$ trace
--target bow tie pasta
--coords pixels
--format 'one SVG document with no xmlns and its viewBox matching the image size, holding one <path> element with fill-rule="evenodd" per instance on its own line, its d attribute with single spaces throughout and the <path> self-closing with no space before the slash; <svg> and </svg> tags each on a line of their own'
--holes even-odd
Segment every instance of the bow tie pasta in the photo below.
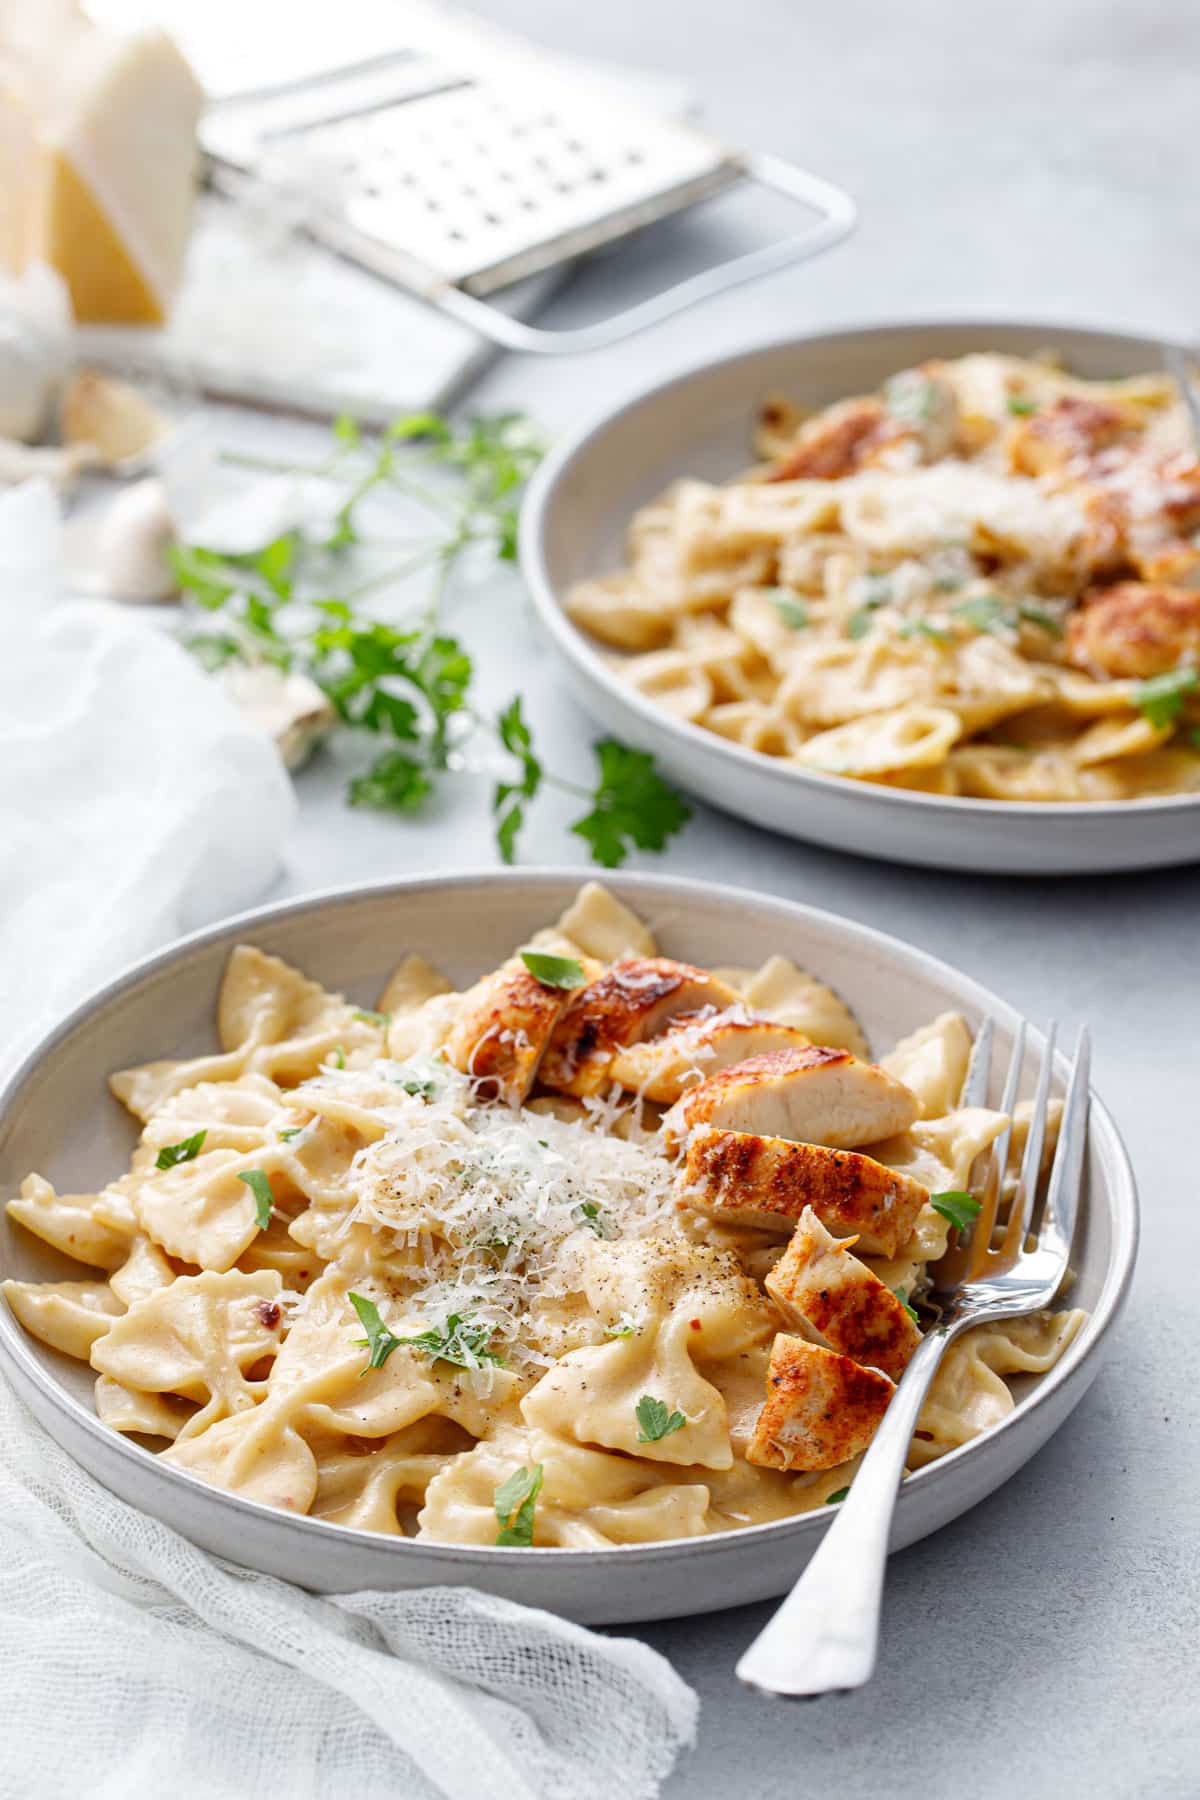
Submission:
<svg viewBox="0 0 1200 1800">
<path fill-rule="evenodd" d="M 802 769 L 926 793 L 1002 801 L 1117 801 L 1200 789 L 1200 463 L 1174 383 L 1162 373 L 1124 380 L 1080 381 L 1052 361 L 976 353 L 899 372 L 876 394 L 841 401 L 806 416 L 787 400 L 762 404 L 754 467 L 724 486 L 684 479 L 632 519 L 626 569 L 578 584 L 566 601 L 575 623 L 610 650 L 609 661 L 630 685 L 680 720 Z"/>
<path fill-rule="evenodd" d="M 363 1530 L 453 1543 L 581 1549 L 695 1537 L 819 1508 L 846 1487 L 920 1336 L 932 1269 L 950 1246 L 954 1213 L 1006 1117 L 959 1103 L 972 1045 L 966 1022 L 951 1013 L 921 1026 L 875 1063 L 860 1023 L 839 995 L 780 955 L 758 968 L 704 969 L 663 956 L 644 922 L 592 883 L 556 922 L 461 994 L 414 952 L 403 959 L 372 1010 L 358 1008 L 253 947 L 233 952 L 219 999 L 215 1053 L 121 1071 L 111 1083 L 141 1126 L 129 1169 L 92 1193 L 63 1193 L 34 1173 L 7 1206 L 16 1225 L 80 1266 L 78 1279 L 3 1284 L 21 1325 L 55 1352 L 92 1365 L 98 1418 L 194 1476 L 250 1500 Z M 1045 1371 L 1067 1347 L 1084 1315 L 1064 1312 L 976 1330 L 951 1348 L 920 1419 L 909 1460 L 914 1468 L 997 1423 L 1015 1404 L 1005 1378 Z M 1026 1137 L 1027 1112 L 1018 1111 L 1010 1137 L 1008 1182 Z"/>
</svg>

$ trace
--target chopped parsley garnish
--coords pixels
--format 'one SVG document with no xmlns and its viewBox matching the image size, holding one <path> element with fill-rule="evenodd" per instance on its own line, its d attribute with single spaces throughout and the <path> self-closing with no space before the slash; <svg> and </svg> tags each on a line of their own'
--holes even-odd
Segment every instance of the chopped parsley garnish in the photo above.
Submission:
<svg viewBox="0 0 1200 1800">
<path fill-rule="evenodd" d="M 255 1200 L 255 1215 L 257 1227 L 260 1231 L 266 1230 L 270 1223 L 274 1199 L 269 1177 L 262 1170 L 247 1170 L 239 1173 L 236 1177 L 251 1189 Z"/>
<path fill-rule="evenodd" d="M 165 1146 L 158 1151 L 155 1161 L 156 1170 L 164 1171 L 194 1160 L 202 1148 L 207 1136 L 207 1129 L 200 1129 L 193 1135 L 172 1145 Z"/>
<path fill-rule="evenodd" d="M 437 1091 L 437 1085 L 432 1079 L 405 1078 L 398 1083 L 404 1092 L 413 1097 L 420 1097 L 427 1100 L 433 1098 Z"/>
<path fill-rule="evenodd" d="M 930 421 L 937 412 L 938 393 L 934 382 L 916 370 L 902 372 L 892 377 L 885 385 L 884 398 L 888 411 L 901 422 L 916 425 Z"/>
<path fill-rule="evenodd" d="M 307 1128 L 303 1126 L 297 1126 L 297 1127 L 282 1129 L 278 1132 L 278 1138 L 282 1141 L 290 1141 L 302 1133 Z"/>
<path fill-rule="evenodd" d="M 825 1504 L 829 1505 L 839 1503 L 846 1499 L 850 1491 L 849 1486 L 845 1486 L 826 1496 Z"/>
<path fill-rule="evenodd" d="M 473 1313 L 450 1314 L 441 1328 L 431 1328 L 416 1335 L 398 1338 L 394 1342 L 412 1347 L 435 1361 L 441 1361 L 468 1369 L 475 1369 L 487 1363 L 503 1367 L 503 1359 L 488 1348 L 495 1327 L 481 1323 L 471 1324 Z"/>
<path fill-rule="evenodd" d="M 536 951 L 521 951 L 521 958 L 527 970 L 542 985 L 559 989 L 570 990 L 582 986 L 585 981 L 584 972 L 579 960 Z"/>
<path fill-rule="evenodd" d="M 906 1290 L 898 1288 L 893 1291 L 895 1296 L 909 1316 L 914 1325 L 919 1325 L 919 1318 L 917 1312 L 909 1303 Z"/>
<path fill-rule="evenodd" d="M 1150 678 L 1137 684 L 1133 694 L 1134 703 L 1151 725 L 1160 729 L 1173 725 L 1181 713 L 1185 699 L 1196 687 L 1200 677 L 1194 668 L 1182 667 Z"/>
<path fill-rule="evenodd" d="M 329 1058 L 330 1063 L 336 1068 L 340 1070 L 344 1070 L 346 1066 L 345 1052 L 343 1046 L 336 1045 Z"/>
<path fill-rule="evenodd" d="M 950 633 L 926 620 L 920 619 L 904 623 L 900 629 L 900 636 L 906 638 L 923 637 L 944 647 L 953 641 Z"/>
<path fill-rule="evenodd" d="M 636 1333 L 637 1329 L 636 1323 L 628 1313 L 622 1312 L 613 1324 L 605 1328 L 604 1336 L 614 1339 L 622 1339 L 630 1337 Z"/>
<path fill-rule="evenodd" d="M 369 1349 L 368 1365 L 360 1372 L 364 1376 L 372 1370 L 382 1368 L 388 1358 L 403 1340 L 393 1335 L 384 1324 L 375 1303 L 368 1298 L 350 1291 L 348 1297 L 367 1335 L 364 1339 L 355 1340 L 356 1344 Z"/>
<path fill-rule="evenodd" d="M 1007 397 L 1006 404 L 1008 412 L 1016 416 L 1027 416 L 1035 413 L 1038 409 L 1037 402 L 1027 396 L 1011 394 Z"/>
<path fill-rule="evenodd" d="M 954 604 L 951 609 L 954 615 L 979 632 L 994 632 L 1013 628 L 1015 622 L 1012 609 L 996 594 L 982 594 L 969 597 Z"/>
<path fill-rule="evenodd" d="M 639 1426 L 637 1441 L 644 1443 L 656 1442 L 683 1428 L 687 1422 L 686 1416 L 680 1410 L 671 1410 L 666 1401 L 644 1394 L 636 1404 L 635 1413 Z"/>
<path fill-rule="evenodd" d="M 498 1546 L 528 1547 L 532 1545 L 536 1502 L 543 1483 L 543 1465 L 537 1462 L 531 1470 L 522 1466 L 494 1491 L 494 1505 L 496 1516 L 501 1528 L 495 1540 Z"/>
<path fill-rule="evenodd" d="M 782 590 L 771 590 L 770 596 L 776 612 L 782 622 L 794 630 L 805 630 L 809 623 L 808 611 L 804 602 Z"/>
<path fill-rule="evenodd" d="M 853 641 L 859 641 L 869 633 L 872 627 L 873 617 L 873 608 L 869 606 L 863 606 L 858 609 L 849 617 L 846 627 L 846 636 Z"/>
<path fill-rule="evenodd" d="M 1017 607 L 1019 619 L 1034 625 L 1056 637 L 1062 637 L 1064 633 L 1062 623 L 1056 616 L 1042 608 L 1030 603 L 1022 603 Z"/>
<path fill-rule="evenodd" d="M 390 1024 L 390 1014 L 367 1009 L 355 1009 L 353 1016 L 357 1020 L 384 1028 Z"/>
<path fill-rule="evenodd" d="M 577 1208 L 582 1226 L 592 1231 L 598 1238 L 607 1240 L 619 1235 L 613 1223 L 597 1202 L 584 1200 Z"/>
<path fill-rule="evenodd" d="M 953 1190 L 933 1194 L 929 1197 L 932 1208 L 959 1230 L 964 1230 L 975 1220 L 981 1209 L 981 1202 L 967 1192 Z"/>
</svg>

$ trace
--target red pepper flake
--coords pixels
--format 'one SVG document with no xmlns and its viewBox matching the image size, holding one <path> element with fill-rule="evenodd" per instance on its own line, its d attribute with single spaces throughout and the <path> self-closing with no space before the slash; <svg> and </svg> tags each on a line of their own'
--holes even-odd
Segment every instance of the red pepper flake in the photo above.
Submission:
<svg viewBox="0 0 1200 1800">
<path fill-rule="evenodd" d="M 700 1330 L 702 1327 L 702 1321 L 698 1318 L 694 1318 L 689 1321 L 691 1330 Z"/>
<path fill-rule="evenodd" d="M 263 1300 L 258 1303 L 257 1311 L 260 1321 L 267 1330 L 275 1330 L 279 1325 L 281 1318 L 281 1310 L 278 1304 L 272 1301 Z"/>
</svg>

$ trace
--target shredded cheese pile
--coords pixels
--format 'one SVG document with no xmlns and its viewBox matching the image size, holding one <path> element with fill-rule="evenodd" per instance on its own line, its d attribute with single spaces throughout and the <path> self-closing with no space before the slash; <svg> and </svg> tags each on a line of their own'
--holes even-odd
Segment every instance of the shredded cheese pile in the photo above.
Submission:
<svg viewBox="0 0 1200 1800">
<path fill-rule="evenodd" d="M 457 1314 L 487 1326 L 510 1367 L 544 1368 L 555 1360 L 528 1342 L 530 1315 L 539 1303 L 578 1291 L 581 1262 L 598 1239 L 650 1235 L 665 1228 L 676 1210 L 671 1166 L 662 1154 L 657 1134 L 641 1130 L 627 1098 L 585 1101 L 585 1118 L 564 1120 L 550 1114 L 477 1102 L 472 1080 L 437 1058 L 418 1058 L 403 1063 L 378 1061 L 371 1071 L 324 1072 L 321 1081 L 335 1083 L 340 1099 L 360 1102 L 387 1123 L 386 1135 L 357 1153 L 350 1173 L 358 1202 L 346 1223 L 365 1222 L 408 1255 L 412 1308 L 433 1326 Z M 390 1101 L 380 1104 L 380 1086 L 387 1082 Z M 618 1117 L 627 1135 L 609 1135 Z"/>
</svg>

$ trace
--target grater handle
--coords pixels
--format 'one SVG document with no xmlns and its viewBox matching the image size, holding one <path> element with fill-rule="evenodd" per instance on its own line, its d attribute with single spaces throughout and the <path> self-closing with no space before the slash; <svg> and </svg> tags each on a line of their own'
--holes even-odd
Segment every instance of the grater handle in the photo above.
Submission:
<svg viewBox="0 0 1200 1800">
<path fill-rule="evenodd" d="M 684 280 L 611 317 L 588 326 L 557 330 L 528 325 L 457 287 L 448 286 L 427 296 L 434 304 L 506 349 L 541 354 L 579 353 L 603 348 L 737 285 L 822 252 L 847 237 L 857 221 L 857 210 L 850 196 L 834 184 L 770 154 L 750 153 L 743 158 L 747 178 L 807 205 L 821 215 L 819 223 L 759 249 L 738 256 Z"/>
</svg>

